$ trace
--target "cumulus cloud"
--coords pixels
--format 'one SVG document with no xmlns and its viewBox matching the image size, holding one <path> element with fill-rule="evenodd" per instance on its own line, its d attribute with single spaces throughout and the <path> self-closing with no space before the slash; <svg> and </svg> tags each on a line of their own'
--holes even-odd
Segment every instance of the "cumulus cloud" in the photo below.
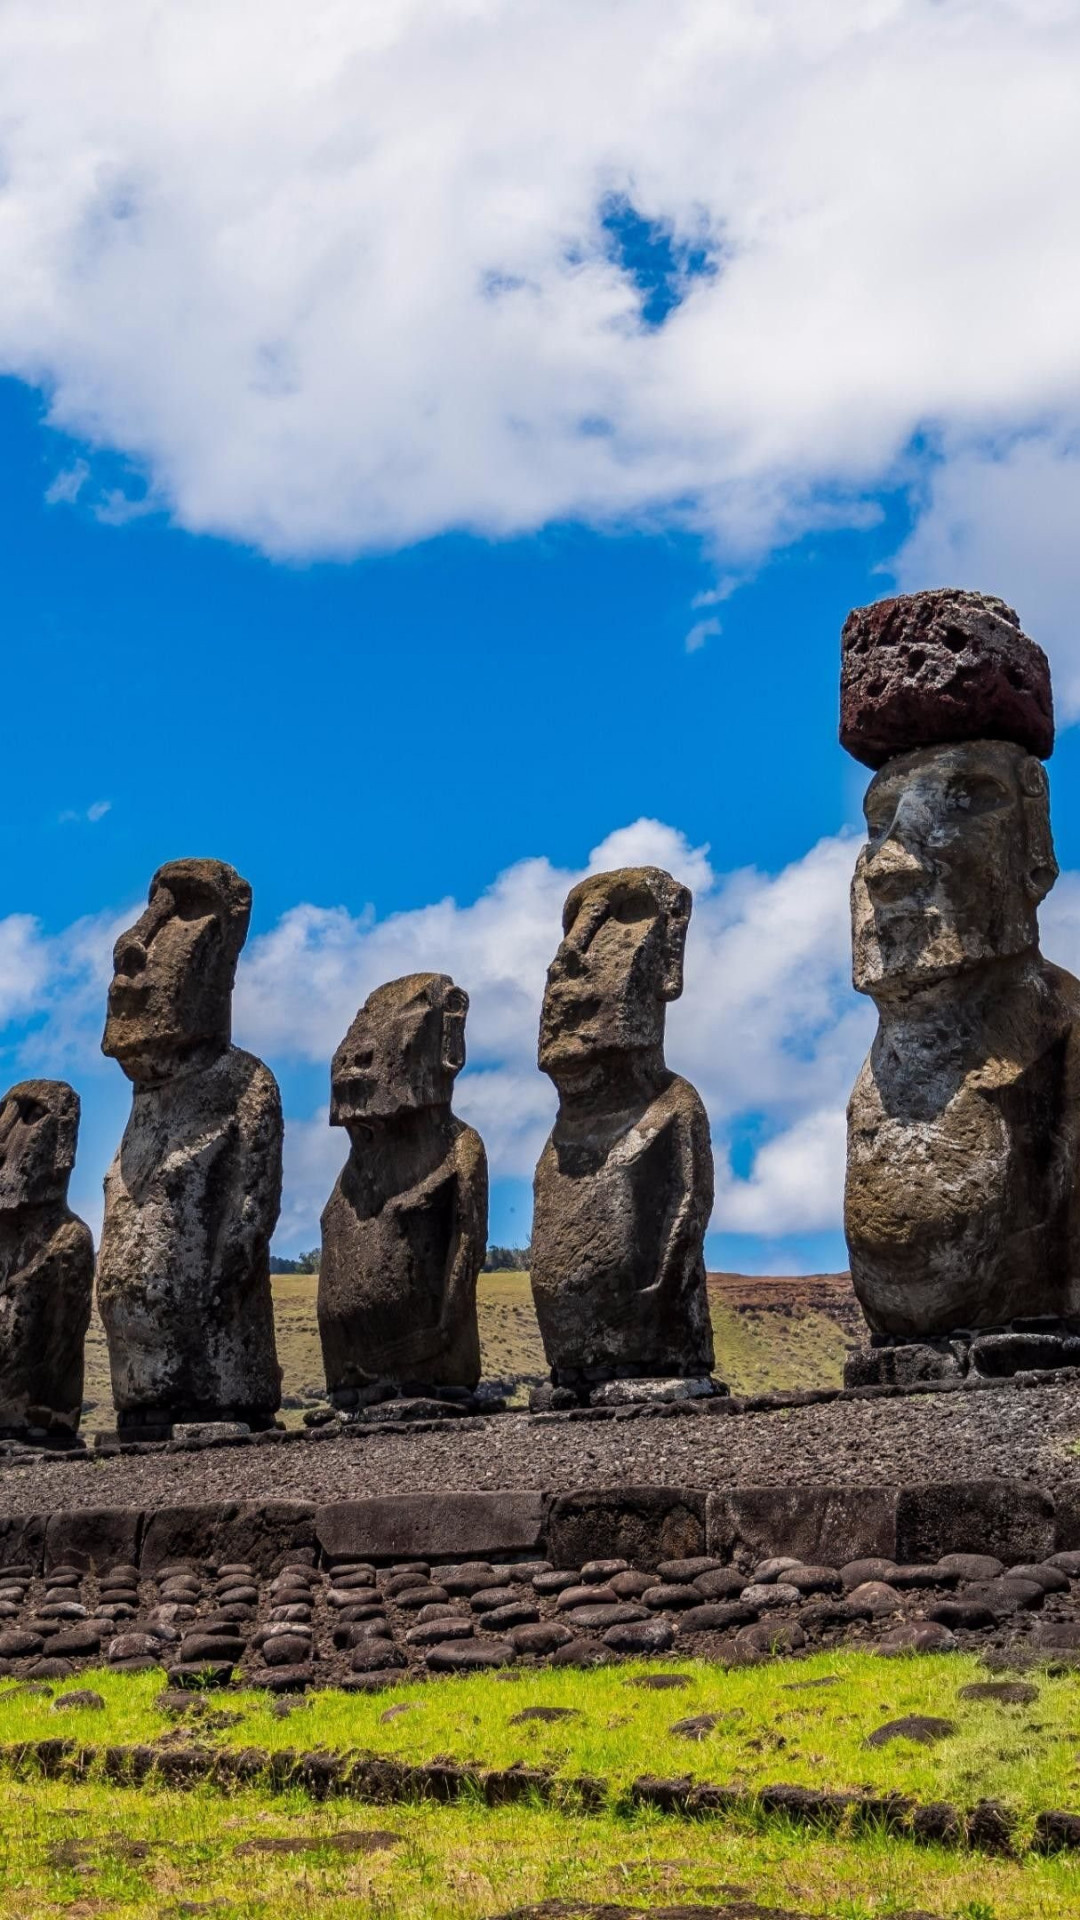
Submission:
<svg viewBox="0 0 1080 1920">
<path fill-rule="evenodd" d="M 119 449 L 142 481 L 126 491 L 67 461 L 50 494 L 115 519 L 161 504 L 185 527 L 240 539 L 276 555 L 345 554 L 467 526 L 502 535 L 563 517 L 652 524 L 675 513 L 745 554 L 808 526 L 857 521 L 865 489 L 899 476 L 916 435 L 962 450 L 965 437 L 1077 418 L 1080 122 L 1074 99 L 1080 16 L 1066 0 L 471 0 L 342 5 L 340 0 L 201 0 L 151 10 L 138 0 L 9 0 L 0 13 L 0 368 L 46 388 L 52 421 L 94 449 Z"/>
<path fill-rule="evenodd" d="M 934 471 L 927 487 L 925 506 L 914 531 L 891 566 L 901 587 L 977 584 L 982 590 L 997 593 L 1016 607 L 1025 626 L 1045 648 L 1052 662 L 1058 717 L 1070 722 L 1080 717 L 1080 632 L 1075 615 L 1080 593 L 1080 431 L 1072 436 L 1044 433 L 1014 438 L 1004 445 L 959 450 Z"/>
<path fill-rule="evenodd" d="M 854 845 L 846 835 L 824 840 L 778 875 L 714 872 L 708 852 L 662 821 L 643 819 L 609 834 L 581 869 L 561 869 L 542 856 L 515 863 L 472 903 L 445 901 L 385 918 L 301 903 L 250 945 L 239 964 L 234 1023 L 236 1040 L 265 1057 L 280 1074 L 327 1064 L 358 1006 L 376 985 L 409 971 L 448 970 L 470 993 L 467 1067 L 458 1084 L 457 1108 L 483 1133 L 494 1177 L 529 1178 L 554 1113 L 554 1089 L 535 1066 L 537 1027 L 546 969 L 559 940 L 564 896 L 582 874 L 633 864 L 661 864 L 693 888 L 696 901 L 688 939 L 685 994 L 668 1011 L 668 1060 L 699 1087 L 711 1117 L 718 1166 L 716 1227 L 774 1237 L 837 1224 L 840 1210 L 842 1109 L 870 1030 L 869 1010 L 850 993 L 846 896 Z M 20 1072 L 63 1072 L 81 1086 L 87 1099 L 79 1192 L 93 1195 L 116 1140 L 116 1070 L 101 1060 L 99 1045 L 112 942 L 137 909 L 79 922 L 53 938 L 25 915 L 0 920 L 0 1018 L 7 1026 L 9 1061 Z M 288 1114 L 281 1244 L 309 1244 L 348 1143 L 320 1109 Z M 761 1142 L 747 1176 L 733 1173 L 730 1147 L 750 1116 Z M 1073 919 L 1080 932 L 1080 885 Z"/>
<path fill-rule="evenodd" d="M 585 872 L 638 863 L 664 865 L 694 889 L 695 905 L 688 942 L 685 995 L 668 1011 L 669 1061 L 698 1085 L 713 1121 L 718 1171 L 717 1228 L 775 1235 L 837 1225 L 841 1206 L 843 1107 L 871 1028 L 868 1009 L 851 994 L 847 898 L 854 843 L 845 835 L 825 840 L 778 875 L 714 873 L 707 852 L 664 823 L 645 819 L 611 834 L 591 853 Z M 546 968 L 558 942 L 563 899 L 580 874 L 538 858 L 516 863 L 471 905 L 447 901 L 379 921 L 334 909 L 298 906 L 253 944 L 240 969 L 236 1013 L 237 1036 L 268 1057 L 326 1063 L 366 993 L 385 979 L 433 966 L 449 972 L 471 992 L 467 1069 L 459 1083 L 457 1107 L 483 1134 L 495 1176 L 529 1177 L 554 1113 L 554 1091 L 535 1065 L 537 1022 Z M 302 1123 L 287 1154 L 288 1201 L 294 1221 L 314 1221 L 344 1152 L 321 1120 Z M 728 1156 L 735 1132 L 748 1114 L 761 1120 L 764 1137 L 748 1180 L 735 1177 Z"/>
</svg>

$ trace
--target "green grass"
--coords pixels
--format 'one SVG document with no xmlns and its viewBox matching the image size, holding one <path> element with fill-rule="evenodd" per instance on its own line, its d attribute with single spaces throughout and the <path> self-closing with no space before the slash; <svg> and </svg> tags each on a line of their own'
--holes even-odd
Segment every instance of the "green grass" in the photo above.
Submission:
<svg viewBox="0 0 1080 1920">
<path fill-rule="evenodd" d="M 725 1300 L 715 1280 L 709 1288 L 718 1373 L 737 1393 L 841 1385 L 847 1339 L 836 1319 L 820 1308 L 808 1306 L 785 1313 L 765 1306 L 738 1312 Z M 528 1273 L 504 1271 L 480 1275 L 477 1307 L 485 1377 L 546 1378 L 547 1366 L 533 1307 Z M 317 1275 L 286 1275 L 273 1277 L 276 1335 L 285 1395 L 322 1384 L 323 1372 L 315 1309 Z M 92 1428 L 110 1424 L 112 1399 L 104 1331 L 95 1309 L 86 1343 L 86 1399 L 95 1406 L 86 1423 Z M 302 1415 L 295 1410 L 284 1416 L 289 1424 L 299 1424 Z"/>
<path fill-rule="evenodd" d="M 300 1793 L 116 1788 L 102 1781 L 5 1780 L 0 1808 L 0 1916 L 36 1920 L 45 1914 L 143 1916 L 182 1912 L 182 1900 L 224 1903 L 206 1910 L 220 1916 L 400 1916 L 400 1920 L 476 1920 L 549 1897 L 657 1906 L 753 1897 L 766 1905 L 863 1920 L 914 1909 L 956 1920 L 1046 1920 L 1080 1910 L 1080 1862 L 1026 1858 L 1005 1862 L 871 1835 L 857 1840 L 810 1834 L 762 1814 L 701 1821 L 628 1810 L 620 1791 L 640 1773 L 682 1774 L 750 1788 L 778 1781 L 851 1789 L 893 1790 L 967 1806 L 991 1794 L 1016 1810 L 1022 1847 L 1036 1811 L 1080 1802 L 1080 1680 L 1038 1673 L 1038 1701 L 1020 1708 L 958 1699 L 959 1687 L 987 1674 L 967 1655 L 886 1661 L 874 1655 L 844 1652 L 732 1671 L 672 1660 L 689 1685 L 660 1693 L 633 1684 L 649 1669 L 630 1666 L 586 1673 L 540 1669 L 402 1686 L 374 1697 L 316 1693 L 283 1719 L 259 1693 L 208 1696 L 190 1731 L 202 1743 L 277 1749 L 364 1749 L 418 1762 L 441 1756 L 498 1767 L 516 1761 L 609 1778 L 614 1790 L 606 1811 L 589 1817 L 532 1805 L 488 1810 L 477 1798 L 448 1808 L 422 1804 L 373 1808 L 344 1798 L 317 1806 Z M 50 1698 L 0 1687 L 0 1742 L 65 1735 L 94 1746 L 184 1740 L 189 1733 L 155 1707 L 162 1676 L 79 1675 L 106 1699 L 106 1711 L 54 1712 Z M 862 1742 L 882 1722 L 914 1711 L 956 1720 L 958 1733 L 929 1749 L 906 1741 L 870 1750 Z M 398 1836 L 387 1851 L 342 1853 L 329 1844 L 332 1834 L 373 1829 Z M 671 1734 L 676 1719 L 707 1712 L 723 1716 L 700 1744 Z M 533 1705 L 570 1707 L 574 1719 L 512 1726 L 513 1715 Z M 314 1846 L 291 1854 L 235 1850 L 245 1842 L 291 1836 Z"/>
<path fill-rule="evenodd" d="M 1080 1876 L 1065 1860 L 1006 1862 L 889 1843 L 877 1836 L 855 1845 L 801 1834 L 783 1822 L 673 1822 L 655 1814 L 568 1818 L 543 1809 L 417 1806 L 371 1809 L 340 1802 L 316 1807 L 299 1794 L 268 1801 L 256 1792 L 110 1792 L 99 1786 L 58 1782 L 8 1787 L 0 1811 L 0 1909 L 5 1919 L 145 1920 L 203 1911 L 221 1920 L 482 1920 L 543 1899 L 608 1901 L 639 1909 L 682 1903 L 719 1904 L 739 1899 L 840 1920 L 882 1920 L 914 1909 L 950 1920 L 1057 1920 L 1077 1910 Z M 395 1844 L 372 1853 L 337 1851 L 332 1835 L 373 1831 L 392 1834 Z M 307 1843 L 303 1851 L 285 1855 L 248 1847 L 281 1838 Z"/>
</svg>

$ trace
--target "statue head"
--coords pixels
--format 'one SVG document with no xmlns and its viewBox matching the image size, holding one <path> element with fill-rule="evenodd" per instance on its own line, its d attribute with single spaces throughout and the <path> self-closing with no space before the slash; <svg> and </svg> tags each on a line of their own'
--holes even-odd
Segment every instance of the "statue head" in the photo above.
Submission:
<svg viewBox="0 0 1080 1920">
<path fill-rule="evenodd" d="M 682 993 L 684 949 L 692 904 L 691 892 L 663 870 L 647 867 L 623 869 L 586 878 L 569 892 L 563 911 L 563 938 L 548 972 L 540 1025 L 539 1066 L 556 1080 L 609 1055 L 663 1051 L 665 1005 Z"/>
<path fill-rule="evenodd" d="M 147 910 L 117 941 L 102 1051 L 116 1059 L 133 1082 L 151 1084 L 167 1079 L 189 1061 L 226 1050 L 231 1038 L 231 1000 L 237 962 L 247 934 L 251 908 L 251 887 L 229 864 L 209 859 L 185 859 L 163 865 L 151 880 Z"/>
<path fill-rule="evenodd" d="M 23 1206 L 65 1201 L 75 1157 L 80 1115 L 80 1100 L 74 1089 L 64 1081 L 32 1080 L 13 1086 L 0 1101 L 0 1211 L 13 1210 Z"/>
<path fill-rule="evenodd" d="M 468 995 L 445 974 L 424 973 L 407 976 L 379 987 L 367 998 L 337 1050 L 332 1061 L 330 1124 L 351 1128 L 421 1110 L 450 1106 L 455 1078 L 465 1061 L 465 1024 L 469 1004 Z"/>
<path fill-rule="evenodd" d="M 868 838 L 858 857 L 851 893 L 855 988 L 877 997 L 911 990 L 1038 946 L 1037 907 L 1057 878 L 1049 815 L 1048 781 L 1040 761 L 1015 742 L 991 739 L 922 748 L 892 757 L 873 778 L 864 800 Z"/>
</svg>

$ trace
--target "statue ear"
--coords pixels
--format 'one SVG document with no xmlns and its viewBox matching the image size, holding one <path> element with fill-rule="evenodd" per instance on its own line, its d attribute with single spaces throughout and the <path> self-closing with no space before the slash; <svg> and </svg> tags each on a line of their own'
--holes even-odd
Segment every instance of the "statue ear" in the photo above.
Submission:
<svg viewBox="0 0 1080 1920">
<path fill-rule="evenodd" d="M 1026 828 L 1026 889 L 1034 904 L 1038 905 L 1047 895 L 1057 879 L 1059 870 L 1055 855 L 1049 811 L 1049 786 L 1045 769 L 1032 755 L 1022 763 L 1019 772 Z"/>
<path fill-rule="evenodd" d="M 684 982 L 684 956 L 689 921 L 692 908 L 692 895 L 689 889 L 678 886 L 664 912 L 663 929 L 663 954 L 662 989 L 664 1000 L 671 1001 L 681 996 Z"/>
<path fill-rule="evenodd" d="M 448 989 L 443 1005 L 442 1022 L 442 1064 L 445 1069 L 456 1074 L 465 1064 L 465 1025 L 469 1004 L 468 994 L 456 985 Z"/>
</svg>

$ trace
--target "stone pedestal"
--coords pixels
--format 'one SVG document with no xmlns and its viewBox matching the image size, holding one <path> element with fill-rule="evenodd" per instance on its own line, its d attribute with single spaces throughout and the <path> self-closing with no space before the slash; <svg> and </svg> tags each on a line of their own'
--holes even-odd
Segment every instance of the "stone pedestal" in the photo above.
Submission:
<svg viewBox="0 0 1080 1920">
<path fill-rule="evenodd" d="M 882 1385 L 908 1386 L 944 1380 L 1008 1378 L 1022 1372 L 1080 1368 L 1080 1325 L 1042 1317 L 1016 1320 L 1006 1326 L 974 1330 L 964 1328 L 949 1336 L 916 1342 L 891 1341 L 877 1336 L 869 1345 L 850 1354 L 845 1362 L 844 1383 L 847 1388 Z"/>
</svg>

